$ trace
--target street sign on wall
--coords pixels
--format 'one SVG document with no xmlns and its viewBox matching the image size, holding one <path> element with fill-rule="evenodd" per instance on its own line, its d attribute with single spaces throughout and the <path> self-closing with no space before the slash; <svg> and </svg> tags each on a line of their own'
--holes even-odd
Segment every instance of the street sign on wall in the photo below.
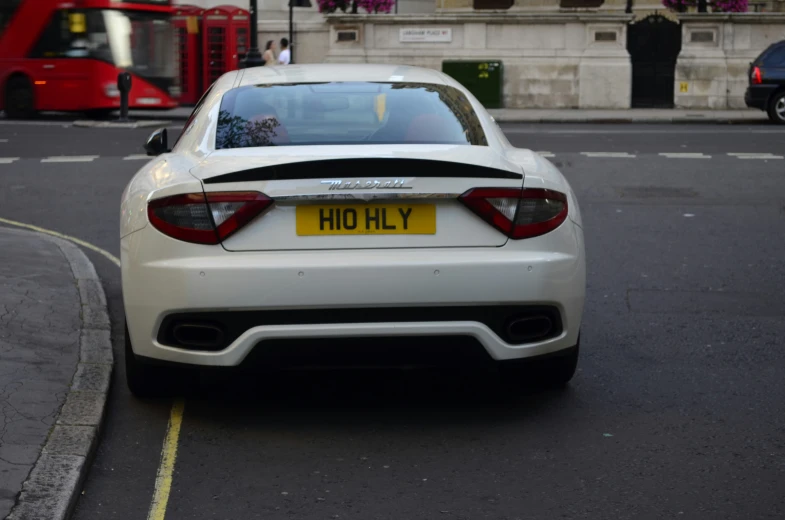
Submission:
<svg viewBox="0 0 785 520">
<path fill-rule="evenodd" d="M 406 43 L 420 42 L 443 43 L 448 43 L 452 41 L 452 28 L 403 28 L 399 30 L 399 41 Z"/>
</svg>

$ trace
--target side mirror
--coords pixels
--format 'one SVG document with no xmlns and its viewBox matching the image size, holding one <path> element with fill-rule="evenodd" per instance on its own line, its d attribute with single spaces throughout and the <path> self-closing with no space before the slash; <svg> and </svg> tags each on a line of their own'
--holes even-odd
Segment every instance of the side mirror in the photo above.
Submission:
<svg viewBox="0 0 785 520">
<path fill-rule="evenodd" d="M 150 135 L 145 144 L 144 147 L 148 156 L 157 156 L 161 154 L 169 152 L 168 145 L 167 131 L 164 127 L 160 129 L 156 130 Z"/>
</svg>

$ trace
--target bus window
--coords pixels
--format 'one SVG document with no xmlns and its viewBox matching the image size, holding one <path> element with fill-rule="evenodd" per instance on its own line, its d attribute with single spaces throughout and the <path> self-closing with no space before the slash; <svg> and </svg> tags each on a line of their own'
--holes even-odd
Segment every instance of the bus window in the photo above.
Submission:
<svg viewBox="0 0 785 520">
<path fill-rule="evenodd" d="M 0 37 L 13 17 L 16 11 L 20 5 L 22 0 L 0 0 Z"/>
<path fill-rule="evenodd" d="M 129 71 L 153 82 L 159 81 L 165 91 L 176 75 L 174 34 L 168 15 L 164 14 L 108 9 L 72 10 L 58 10 L 40 36 L 29 57 L 34 58 L 88 58 L 97 59 Z"/>
<path fill-rule="evenodd" d="M 88 43 L 86 39 L 86 25 L 84 21 L 84 13 L 72 12 L 61 10 L 54 13 L 49 23 L 42 32 L 30 55 L 31 58 L 83 57 L 88 55 Z"/>
<path fill-rule="evenodd" d="M 115 66 L 126 68 L 133 66 L 135 60 L 132 53 L 133 49 L 128 43 L 132 39 L 133 31 L 131 20 L 127 15 L 119 11 L 107 11 L 104 13 L 105 21 L 105 25 L 112 29 L 108 31 L 110 47 L 113 53 Z"/>
</svg>

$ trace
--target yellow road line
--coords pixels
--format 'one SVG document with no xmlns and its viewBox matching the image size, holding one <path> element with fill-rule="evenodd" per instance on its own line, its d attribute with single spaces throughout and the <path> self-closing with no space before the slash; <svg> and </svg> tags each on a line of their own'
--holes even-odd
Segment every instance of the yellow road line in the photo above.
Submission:
<svg viewBox="0 0 785 520">
<path fill-rule="evenodd" d="M 148 515 L 148 520 L 164 520 L 168 503 L 176 460 L 179 437 L 184 411 L 184 403 L 183 399 L 177 399 L 173 404 L 170 414 L 154 489 L 153 499 Z M 75 237 L 32 225 L 6 219 L 0 217 L 0 223 L 31 230 L 73 242 L 78 245 L 96 252 L 102 255 L 119 267 L 121 263 L 119 259 L 107 251 Z"/>
<path fill-rule="evenodd" d="M 67 240 L 98 253 L 102 255 L 119 267 L 120 267 L 121 263 L 119 259 L 107 251 L 75 237 L 67 235 L 61 233 L 36 226 L 15 221 L 2 218 L 0 218 L 0 222 L 9 225 L 32 230 Z"/>
<path fill-rule="evenodd" d="M 171 488 L 177 452 L 179 436 L 184 412 L 184 403 L 183 399 L 176 399 L 173 405 L 161 454 L 161 460 L 156 480 L 153 498 L 147 518 L 149 520 L 164 520 Z"/>
</svg>

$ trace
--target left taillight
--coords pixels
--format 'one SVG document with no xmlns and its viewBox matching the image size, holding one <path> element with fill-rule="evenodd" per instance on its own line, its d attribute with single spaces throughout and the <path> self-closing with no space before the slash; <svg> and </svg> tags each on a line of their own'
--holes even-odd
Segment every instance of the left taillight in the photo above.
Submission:
<svg viewBox="0 0 785 520">
<path fill-rule="evenodd" d="M 762 84 L 762 74 L 761 70 L 758 66 L 754 66 L 754 67 L 751 73 L 751 80 L 753 84 Z"/>
<path fill-rule="evenodd" d="M 469 208 L 491 225 L 512 239 L 520 239 L 531 238 L 545 234 L 557 228 L 566 220 L 568 213 L 568 205 L 566 195 L 558 191 L 534 188 L 519 189 L 499 188 L 475 188 L 461 195 L 459 199 Z"/>
<path fill-rule="evenodd" d="M 213 245 L 218 244 L 230 236 L 272 205 L 273 200 L 260 192 L 217 192 L 208 194 L 198 193 L 176 195 L 150 201 L 148 205 L 148 217 L 151 224 L 158 230 L 166 235 L 176 239 L 188 242 Z"/>
</svg>

